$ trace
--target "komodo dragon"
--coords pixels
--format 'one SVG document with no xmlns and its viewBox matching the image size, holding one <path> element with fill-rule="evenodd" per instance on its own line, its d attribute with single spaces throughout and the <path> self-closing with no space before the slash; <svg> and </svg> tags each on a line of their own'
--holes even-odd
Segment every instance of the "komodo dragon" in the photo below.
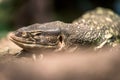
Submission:
<svg viewBox="0 0 120 80">
<path fill-rule="evenodd" d="M 114 46 L 114 43 L 119 43 L 120 37 L 120 17 L 116 14 L 110 10 L 108 9 L 101 8 L 97 8 L 97 9 L 90 11 L 89 11 L 82 16 L 77 20 L 76 20 L 72 23 L 66 23 L 59 21 L 55 21 L 42 24 L 35 24 L 25 27 L 21 28 L 10 34 L 10 40 L 11 40 L 16 44 L 26 50 L 41 49 L 41 48 L 54 49 L 62 50 L 62 49 L 71 47 L 88 46 L 95 46 L 96 49 L 101 48 L 106 45 Z"/>
</svg>

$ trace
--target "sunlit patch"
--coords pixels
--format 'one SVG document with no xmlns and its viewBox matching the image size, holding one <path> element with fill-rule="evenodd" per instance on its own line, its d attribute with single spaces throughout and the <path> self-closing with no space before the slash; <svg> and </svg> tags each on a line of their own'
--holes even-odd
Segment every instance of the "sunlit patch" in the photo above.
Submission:
<svg viewBox="0 0 120 80">
<path fill-rule="evenodd" d="M 112 36 L 112 34 L 108 33 L 110 34 L 106 34 L 105 37 L 107 39 L 111 38 Z"/>
</svg>

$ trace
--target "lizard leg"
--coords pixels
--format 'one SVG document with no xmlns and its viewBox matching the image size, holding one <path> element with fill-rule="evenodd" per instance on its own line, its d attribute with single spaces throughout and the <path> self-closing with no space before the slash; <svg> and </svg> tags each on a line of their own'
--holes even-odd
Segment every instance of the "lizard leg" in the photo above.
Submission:
<svg viewBox="0 0 120 80">
<path fill-rule="evenodd" d="M 109 42 L 109 40 L 106 40 L 104 41 L 98 46 L 94 48 L 96 50 L 102 48 L 105 44 Z"/>
<path fill-rule="evenodd" d="M 36 61 L 37 59 L 36 55 L 34 54 L 32 54 L 32 57 L 33 61 Z"/>
<path fill-rule="evenodd" d="M 113 46 L 112 42 L 113 43 L 115 43 L 116 39 L 116 37 L 114 36 L 111 35 L 113 34 L 109 34 L 105 35 L 105 37 L 106 39 L 98 46 L 94 48 L 96 49 L 94 50 L 102 48 L 107 42 L 108 44 Z"/>
<path fill-rule="evenodd" d="M 117 38 L 113 37 L 112 37 L 108 39 L 107 39 L 100 44 L 99 46 L 95 47 L 95 50 L 98 49 L 102 48 L 104 45 L 108 43 L 110 46 L 115 47 L 118 43 Z M 113 38 L 113 39 L 112 40 L 112 38 Z"/>
</svg>

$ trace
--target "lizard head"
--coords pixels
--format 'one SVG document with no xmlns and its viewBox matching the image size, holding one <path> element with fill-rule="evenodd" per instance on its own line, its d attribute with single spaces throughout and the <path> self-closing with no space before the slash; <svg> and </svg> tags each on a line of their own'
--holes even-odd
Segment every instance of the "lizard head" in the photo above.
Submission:
<svg viewBox="0 0 120 80">
<path fill-rule="evenodd" d="M 62 34 L 61 31 L 60 27 L 53 24 L 55 22 L 51 23 L 53 22 L 45 24 L 34 24 L 27 27 L 24 27 L 19 29 L 12 33 L 11 33 L 9 37 L 11 41 L 12 41 L 16 44 L 24 49 L 30 49 L 39 48 L 37 49 L 42 48 L 59 48 L 63 47 L 64 42 L 63 39 L 64 39 Z"/>
</svg>

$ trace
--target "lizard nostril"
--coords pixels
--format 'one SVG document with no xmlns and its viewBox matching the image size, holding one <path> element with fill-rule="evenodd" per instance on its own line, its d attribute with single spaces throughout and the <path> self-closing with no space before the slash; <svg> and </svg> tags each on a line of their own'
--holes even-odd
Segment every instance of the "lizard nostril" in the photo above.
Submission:
<svg viewBox="0 0 120 80">
<path fill-rule="evenodd" d="M 17 37 L 21 37 L 22 36 L 22 32 L 15 32 L 15 34 Z"/>
</svg>

